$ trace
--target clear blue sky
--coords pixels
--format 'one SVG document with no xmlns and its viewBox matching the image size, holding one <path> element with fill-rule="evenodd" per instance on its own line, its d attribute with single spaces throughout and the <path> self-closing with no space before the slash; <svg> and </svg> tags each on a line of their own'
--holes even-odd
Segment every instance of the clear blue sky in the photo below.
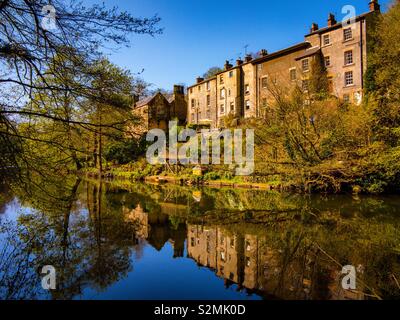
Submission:
<svg viewBox="0 0 400 320">
<path fill-rule="evenodd" d="M 202 75 L 210 66 L 222 66 L 227 59 L 235 59 L 240 55 L 244 55 L 244 46 L 249 45 L 248 52 L 256 52 L 263 48 L 272 52 L 303 41 L 304 35 L 308 33 L 312 22 L 318 23 L 320 27 L 326 26 L 329 11 L 336 14 L 337 20 L 341 20 L 344 16 L 341 12 L 343 6 L 349 4 L 355 6 L 358 15 L 368 11 L 368 0 L 255 0 L 251 1 L 219 0 L 133 0 L 126 1 L 119 0 L 107 0 L 106 5 L 116 5 L 121 9 L 126 10 L 137 16 L 147 17 L 157 14 L 162 18 L 161 26 L 164 30 L 164 34 L 155 37 L 135 35 L 131 37 L 132 44 L 130 48 L 122 48 L 116 53 L 111 55 L 111 60 L 121 66 L 129 69 L 134 73 L 144 69 L 142 76 L 146 81 L 154 84 L 154 88 L 172 89 L 173 84 L 178 83 L 193 84 L 196 77 Z M 384 11 L 391 0 L 380 0 Z M 87 2 L 97 2 L 91 0 Z"/>
</svg>

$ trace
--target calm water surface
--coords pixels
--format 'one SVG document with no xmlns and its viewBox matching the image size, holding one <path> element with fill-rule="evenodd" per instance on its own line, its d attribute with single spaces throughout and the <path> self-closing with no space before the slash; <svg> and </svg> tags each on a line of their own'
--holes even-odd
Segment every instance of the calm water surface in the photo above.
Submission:
<svg viewBox="0 0 400 320">
<path fill-rule="evenodd" d="M 40 184 L 29 192 L 23 187 L 3 192 L 0 202 L 0 299 L 222 299 L 245 300 L 274 299 L 391 299 L 400 297 L 400 197 L 303 196 L 272 193 L 262 191 L 230 189 L 202 189 L 174 186 L 156 186 L 137 184 L 87 182 L 72 178 L 61 184 Z M 45 265 L 53 265 L 57 271 L 57 290 L 45 292 L 41 287 L 40 269 Z M 357 267 L 357 291 L 344 291 L 341 287 L 341 271 L 344 264 Z"/>
</svg>

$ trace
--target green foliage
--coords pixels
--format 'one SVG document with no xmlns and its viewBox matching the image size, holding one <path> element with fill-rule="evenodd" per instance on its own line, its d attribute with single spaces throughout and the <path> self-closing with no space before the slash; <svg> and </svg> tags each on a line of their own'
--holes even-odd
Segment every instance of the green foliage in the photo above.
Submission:
<svg viewBox="0 0 400 320">
<path fill-rule="evenodd" d="M 133 139 L 124 139 L 126 140 L 112 142 L 108 143 L 105 150 L 104 156 L 107 161 L 113 162 L 117 164 L 126 164 L 135 160 L 136 160 L 145 153 L 146 147 L 146 143 L 144 139 L 137 140 Z"/>
<path fill-rule="evenodd" d="M 203 76 L 204 79 L 209 79 L 213 77 L 217 74 L 222 71 L 222 69 L 218 67 L 211 67 Z"/>
</svg>

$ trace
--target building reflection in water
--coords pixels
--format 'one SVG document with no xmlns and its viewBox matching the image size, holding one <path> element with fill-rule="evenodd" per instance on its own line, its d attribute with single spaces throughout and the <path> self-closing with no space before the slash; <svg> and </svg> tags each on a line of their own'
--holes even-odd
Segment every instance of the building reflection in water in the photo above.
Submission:
<svg viewBox="0 0 400 320">
<path fill-rule="evenodd" d="M 363 294 L 342 290 L 341 285 L 341 277 L 339 268 L 326 260 L 321 259 L 320 254 L 316 254 L 316 250 L 308 249 L 300 252 L 287 252 L 286 248 L 280 249 L 272 248 L 268 243 L 267 237 L 249 233 L 232 232 L 225 227 L 187 224 L 183 222 L 175 225 L 171 224 L 171 216 L 178 216 L 186 212 L 186 206 L 168 203 L 160 203 L 160 210 L 150 213 L 145 212 L 140 204 L 132 210 L 123 207 L 126 223 L 135 223 L 137 241 L 145 240 L 159 252 L 168 241 L 174 247 L 174 258 L 184 257 L 185 242 L 186 240 L 187 257 L 194 260 L 198 265 L 214 271 L 217 276 L 223 279 L 227 288 L 236 285 L 238 290 L 246 290 L 249 294 L 254 293 L 269 299 L 364 299 Z"/>
</svg>

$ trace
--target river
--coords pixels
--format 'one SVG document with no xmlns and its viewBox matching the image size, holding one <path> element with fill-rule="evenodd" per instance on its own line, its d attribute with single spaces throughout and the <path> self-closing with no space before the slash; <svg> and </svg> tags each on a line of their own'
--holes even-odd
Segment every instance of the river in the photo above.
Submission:
<svg viewBox="0 0 400 320">
<path fill-rule="evenodd" d="M 23 186 L 2 194 L 0 206 L 0 299 L 157 299 L 256 300 L 269 299 L 312 300 L 391 299 L 400 297 L 400 196 L 375 197 L 338 195 L 334 196 L 285 194 L 256 190 L 193 188 L 170 185 L 151 185 L 136 183 L 85 181 L 72 178 L 62 184 L 46 185 L 40 184 L 29 193 Z M 353 266 L 355 271 L 356 289 L 344 291 L 342 283 L 342 266 Z M 49 265 L 55 268 L 56 290 L 42 289 L 42 268 Z"/>
</svg>

